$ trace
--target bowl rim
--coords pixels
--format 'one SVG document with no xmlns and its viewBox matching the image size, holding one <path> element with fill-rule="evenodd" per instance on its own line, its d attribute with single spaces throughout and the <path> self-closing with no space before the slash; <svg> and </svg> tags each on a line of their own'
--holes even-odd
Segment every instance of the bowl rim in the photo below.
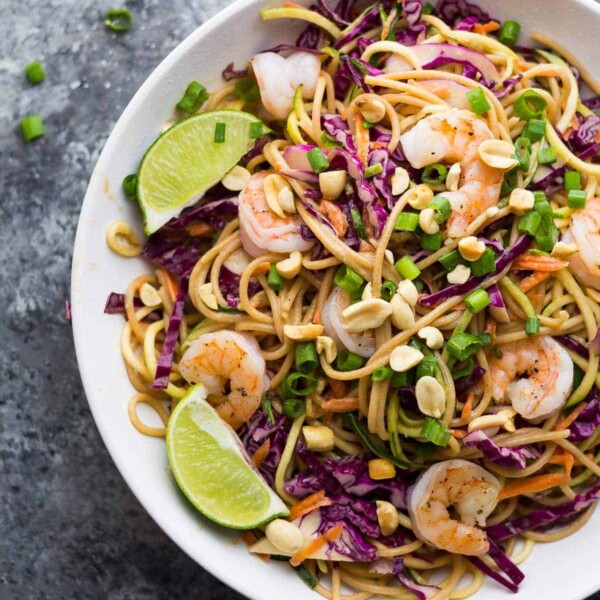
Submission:
<svg viewBox="0 0 600 600">
<path fill-rule="evenodd" d="M 210 32 L 218 28 L 232 16 L 253 4 L 264 4 L 263 0 L 236 0 L 229 5 L 221 9 L 189 34 L 162 59 L 137 90 L 119 117 L 108 137 L 92 171 L 79 215 L 73 250 L 70 286 L 70 299 L 75 298 L 79 275 L 77 257 L 83 254 L 83 248 L 86 243 L 84 234 L 85 226 L 82 218 L 86 206 L 90 204 L 90 199 L 95 193 L 94 184 L 101 176 L 102 165 L 113 151 L 121 132 L 127 128 L 129 120 L 141 107 L 148 92 L 160 79 L 164 77 L 179 59 L 184 54 Z M 168 518 L 164 516 L 145 499 L 137 483 L 127 476 L 124 467 L 124 460 L 118 456 L 117 445 L 99 417 L 99 404 L 91 400 L 97 393 L 89 379 L 85 375 L 82 368 L 82 360 L 83 348 L 86 343 L 84 325 L 77 317 L 79 310 L 77 303 L 72 304 L 72 327 L 75 351 L 86 399 L 103 442 L 114 464 L 130 490 L 144 509 L 165 534 L 172 541 L 195 562 L 226 585 L 245 597 L 255 600 L 264 600 L 261 596 L 243 587 L 243 582 L 217 561 L 212 560 L 208 552 L 200 557 L 194 554 L 182 535 L 168 527 Z M 567 2 L 595 12 L 600 17 L 600 0 L 567 0 Z M 589 589 L 571 600 L 583 600 L 599 591 L 597 587 L 600 583 L 600 579 Z"/>
</svg>

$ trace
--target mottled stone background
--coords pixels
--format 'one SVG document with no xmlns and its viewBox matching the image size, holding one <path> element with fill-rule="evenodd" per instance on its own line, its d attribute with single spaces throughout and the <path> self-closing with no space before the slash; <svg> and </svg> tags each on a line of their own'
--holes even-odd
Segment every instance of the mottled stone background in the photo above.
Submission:
<svg viewBox="0 0 600 600">
<path fill-rule="evenodd" d="M 106 9 L 120 6 L 120 0 L 0 0 L 0 305 L 3 309 L 0 324 L 0 589 L 1 599 L 175 599 L 230 600 L 241 598 L 196 565 L 174 545 L 150 519 L 126 487 L 103 446 L 87 407 L 75 361 L 70 327 L 64 319 L 63 304 L 69 293 L 71 253 L 80 207 L 92 168 L 115 122 L 132 95 L 158 63 L 191 31 L 229 2 L 225 0 L 128 0 L 124 5 L 133 13 L 134 23 L 129 32 L 120 36 L 105 29 L 102 17 Z M 28 145 L 22 143 L 18 128 L 19 117 L 37 111 L 44 117 L 47 136 Z M 35 57 L 42 60 L 48 76 L 41 86 L 29 86 L 22 68 Z"/>
</svg>

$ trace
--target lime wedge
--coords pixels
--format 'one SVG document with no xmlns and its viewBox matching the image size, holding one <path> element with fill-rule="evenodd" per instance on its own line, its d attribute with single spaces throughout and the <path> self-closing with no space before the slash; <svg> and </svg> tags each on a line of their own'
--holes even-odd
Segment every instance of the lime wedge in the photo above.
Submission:
<svg viewBox="0 0 600 600">
<path fill-rule="evenodd" d="M 206 389 L 201 384 L 191 388 L 184 398 L 179 402 L 169 420 L 167 430 L 167 450 L 171 469 L 180 488 L 194 506 L 208 518 L 222 525 L 236 529 L 251 529 L 280 516 L 286 516 L 290 513 L 282 500 L 272 491 L 264 480 L 246 460 L 245 454 L 235 433 L 206 401 Z"/>
<path fill-rule="evenodd" d="M 176 124 L 161 135 L 148 150 L 143 158 L 139 169 L 137 194 L 144 217 L 146 234 L 151 234 L 174 217 L 178 216 L 183 209 L 194 204 L 231 169 L 252 146 L 251 124 L 261 124 L 260 120 L 248 113 L 234 110 L 216 110 L 195 115 Z M 220 135 L 224 132 L 224 141 L 218 144 L 214 142 L 218 123 Z"/>
</svg>

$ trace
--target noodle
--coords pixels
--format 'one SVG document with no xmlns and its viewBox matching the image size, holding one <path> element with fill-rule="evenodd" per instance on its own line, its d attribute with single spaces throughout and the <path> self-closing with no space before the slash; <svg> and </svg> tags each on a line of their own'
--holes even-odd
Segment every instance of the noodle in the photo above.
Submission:
<svg viewBox="0 0 600 600">
<path fill-rule="evenodd" d="M 295 18 L 323 31 L 320 54 L 303 54 L 314 70 L 310 79 L 297 64 L 295 98 L 287 98 L 280 118 L 273 117 L 284 92 L 271 99 L 255 61 L 245 83 L 261 97 L 245 96 L 234 82 L 213 92 L 202 110 L 246 110 L 268 123 L 267 135 L 238 163 L 244 185 L 221 183 L 207 192 L 206 206 L 222 201 L 231 207 L 207 218 L 170 222 L 142 244 L 129 224 L 117 220 L 106 231 L 106 244 L 121 256 L 151 255 L 160 268 L 131 280 L 116 311 L 126 316 L 119 346 L 135 393 L 127 408 L 132 425 L 146 436 L 165 437 L 170 413 L 192 383 L 205 383 L 209 401 L 236 430 L 258 470 L 286 505 L 307 511 L 321 523 L 316 531 L 301 530 L 305 538 L 325 545 L 302 564 L 301 576 L 328 600 L 366 600 L 375 596 L 411 600 L 420 588 L 433 600 L 474 596 L 486 582 L 482 564 L 513 580 L 496 559 L 499 551 L 516 565 L 528 559 L 536 545 L 568 537 L 589 522 L 596 504 L 584 503 L 554 529 L 538 524 L 491 547 L 484 526 L 497 528 L 543 507 L 548 513 L 597 488 L 600 477 L 599 427 L 582 440 L 580 414 L 600 401 L 599 356 L 589 348 L 600 323 L 600 271 L 588 258 L 598 239 L 598 126 L 588 147 L 578 136 L 595 114 L 584 105 L 573 66 L 596 95 L 600 86 L 567 49 L 540 33 L 531 37 L 555 53 L 516 51 L 500 42 L 485 18 L 469 31 L 443 19 L 444 10 L 422 15 L 419 0 L 354 13 L 353 1 L 328 10 L 287 5 L 262 12 L 265 19 Z M 428 513 L 434 503 L 440 519 L 464 519 L 454 495 L 464 486 L 474 506 L 489 492 L 496 499 L 470 519 L 469 534 L 444 541 Z M 148 426 L 138 414 L 139 403 L 150 407 L 165 426 Z M 156 243 L 170 244 L 164 254 L 147 252 Z M 426 54 L 445 48 L 434 60 L 421 58 L 424 42 Z M 468 479 L 453 487 L 455 474 Z M 180 266 L 194 250 L 189 268 Z M 284 68 L 271 77 L 286 79 Z M 220 406 L 233 406 L 230 418 Z"/>
</svg>

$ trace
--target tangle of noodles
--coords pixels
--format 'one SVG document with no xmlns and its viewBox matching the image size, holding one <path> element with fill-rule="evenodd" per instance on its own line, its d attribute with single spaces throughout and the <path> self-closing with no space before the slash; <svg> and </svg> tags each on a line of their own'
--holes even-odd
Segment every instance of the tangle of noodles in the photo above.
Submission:
<svg viewBox="0 0 600 600">
<path fill-rule="evenodd" d="M 294 196 L 296 237 L 285 252 L 269 250 L 260 236 L 248 243 L 246 212 L 207 227 L 200 223 L 174 233 L 167 227 L 158 232 L 180 248 L 197 248 L 196 266 L 184 273 L 162 267 L 131 282 L 123 297 L 124 327 L 120 347 L 135 394 L 128 405 L 131 422 L 142 434 L 163 437 L 170 412 L 189 386 L 178 367 L 193 339 L 225 330 L 254 338 L 270 380 L 262 399 L 243 420 L 245 432 L 271 411 L 284 435 L 268 481 L 290 507 L 316 488 L 299 493 L 288 483 L 313 468 L 298 454 L 305 445 L 328 466 L 353 457 L 369 464 L 370 491 L 360 498 L 375 510 L 375 502 L 389 497 L 377 491 L 376 454 L 384 460 L 390 477 L 410 487 L 421 473 L 454 458 L 482 468 L 499 483 L 500 493 L 486 524 L 494 529 L 542 508 L 557 509 L 598 483 L 600 476 L 600 428 L 574 438 L 571 429 L 584 408 L 598 402 L 598 352 L 592 349 L 600 321 L 600 274 L 584 245 L 600 247 L 600 200 L 595 199 L 600 178 L 600 119 L 583 103 L 581 94 L 600 93 L 600 86 L 567 49 L 539 32 L 531 37 L 546 50 L 513 49 L 499 41 L 497 23 L 479 10 L 474 24 L 457 27 L 459 16 L 449 23 L 443 0 L 431 14 L 424 14 L 419 0 L 382 1 L 372 7 L 342 0 L 336 9 L 285 7 L 264 12 L 264 18 L 302 18 L 310 25 L 302 43 L 311 45 L 321 64 L 310 94 L 284 101 L 259 78 L 260 103 L 236 93 L 235 81 L 213 92 L 202 111 L 226 108 L 254 113 L 273 130 L 240 164 L 254 180 L 276 172 Z M 305 559 L 304 576 L 325 598 L 361 600 L 376 597 L 466 598 L 478 592 L 494 562 L 485 552 L 474 562 L 423 532 L 418 510 L 408 511 L 405 497 L 398 511 L 396 538 L 357 532 L 379 559 L 374 565 L 361 560 Z M 555 541 L 574 533 L 589 520 L 595 505 L 590 503 L 551 527 L 533 527 L 502 541 L 501 551 L 517 565 L 533 553 L 535 543 Z M 334 197 L 328 198 L 327 177 L 310 173 L 306 145 L 321 149 L 345 182 Z M 105 235 L 110 248 L 126 257 L 138 255 L 142 246 L 129 225 L 117 221 Z M 477 147 L 488 139 L 514 146 L 519 165 L 501 169 Z M 299 346 L 320 350 L 318 360 L 302 378 L 308 388 L 295 395 L 286 382 L 298 374 Z M 154 384 L 168 336 L 177 336 L 169 377 L 164 386 Z M 334 444 L 321 451 L 305 437 L 306 425 L 330 430 Z M 535 416 L 514 398 L 530 384 L 539 386 Z M 404 368 L 399 357 L 409 344 L 421 354 L 421 364 Z M 147 425 L 137 412 L 140 402 L 156 412 L 162 426 Z M 355 495 L 327 490 L 331 502 L 352 506 Z M 363 329 L 353 327 L 350 307 L 363 302 Z M 520 468 L 498 456 L 509 451 L 526 453 Z M 303 343 L 289 335 L 290 325 L 311 332 Z M 305 82 L 301 66 L 298 73 L 273 72 L 272 76 Z M 497 449 L 491 453 L 472 440 L 475 431 Z M 281 102 L 288 118 L 276 119 L 268 112 Z M 414 157 L 429 150 L 442 158 L 418 162 Z M 564 354 L 541 354 L 557 340 Z M 298 261 L 294 274 L 285 273 L 282 261 Z M 180 310 L 186 284 L 187 295 L 180 322 L 170 320 Z M 376 318 L 382 302 L 393 305 L 383 318 Z M 278 264 L 284 276 L 276 286 L 271 279 Z M 256 88 L 257 64 L 245 83 Z M 471 140 L 460 149 L 459 137 L 468 129 Z M 425 218 L 430 201 L 443 207 Z M 564 360 L 574 372 L 564 383 Z M 415 382 L 430 378 L 426 394 Z M 478 192 L 465 192 L 474 177 Z M 223 402 L 228 390 L 208 400 Z M 233 276 L 236 285 L 222 283 Z"/>
</svg>

